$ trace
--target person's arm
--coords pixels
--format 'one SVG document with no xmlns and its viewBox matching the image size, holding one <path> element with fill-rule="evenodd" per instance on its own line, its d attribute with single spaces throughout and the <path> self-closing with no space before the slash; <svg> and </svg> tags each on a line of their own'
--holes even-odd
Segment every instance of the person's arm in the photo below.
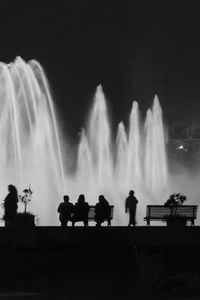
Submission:
<svg viewBox="0 0 200 300">
<path fill-rule="evenodd" d="M 10 203 L 10 194 L 8 194 L 4 200 L 3 206 L 6 207 L 8 207 Z"/>
<path fill-rule="evenodd" d="M 58 207 L 57 212 L 60 213 L 61 211 L 61 203 Z"/>
<path fill-rule="evenodd" d="M 125 213 L 129 212 L 128 211 L 127 199 L 126 198 L 125 205 Z"/>
</svg>

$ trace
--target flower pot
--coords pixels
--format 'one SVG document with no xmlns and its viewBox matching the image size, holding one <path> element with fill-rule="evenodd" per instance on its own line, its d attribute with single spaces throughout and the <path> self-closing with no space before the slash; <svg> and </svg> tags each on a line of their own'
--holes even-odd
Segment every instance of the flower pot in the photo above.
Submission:
<svg viewBox="0 0 200 300">
<path fill-rule="evenodd" d="M 35 225 L 35 216 L 33 214 L 27 213 L 18 213 L 16 216 L 15 223 L 17 227 L 34 227 Z"/>
<path fill-rule="evenodd" d="M 170 218 L 166 218 L 167 226 L 172 227 L 185 227 L 187 225 L 187 221 L 186 218 L 182 217 L 168 217 Z"/>
</svg>

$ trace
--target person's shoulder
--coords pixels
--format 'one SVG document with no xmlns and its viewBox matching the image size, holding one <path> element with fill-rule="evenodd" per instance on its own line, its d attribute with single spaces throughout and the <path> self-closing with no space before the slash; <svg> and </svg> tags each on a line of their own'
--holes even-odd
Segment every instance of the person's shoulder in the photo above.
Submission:
<svg viewBox="0 0 200 300">
<path fill-rule="evenodd" d="M 58 206 L 58 211 L 59 213 L 62 209 L 63 211 L 63 202 L 61 202 Z"/>
<path fill-rule="evenodd" d="M 6 196 L 4 200 L 5 202 L 8 198 L 9 200 L 9 194 L 7 195 Z"/>
<path fill-rule="evenodd" d="M 5 199 L 9 199 L 12 198 L 12 195 L 9 193 L 7 194 Z"/>
<path fill-rule="evenodd" d="M 85 206 L 84 207 L 89 210 L 90 208 L 89 204 L 87 203 L 89 202 L 85 202 Z"/>
</svg>

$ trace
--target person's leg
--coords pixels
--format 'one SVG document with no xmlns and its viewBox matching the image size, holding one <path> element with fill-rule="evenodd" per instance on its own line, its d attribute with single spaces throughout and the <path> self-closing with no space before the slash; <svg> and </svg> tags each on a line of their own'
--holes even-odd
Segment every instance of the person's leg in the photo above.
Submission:
<svg viewBox="0 0 200 300">
<path fill-rule="evenodd" d="M 5 227 L 9 227 L 10 225 L 10 223 L 8 219 L 5 219 Z"/>
<path fill-rule="evenodd" d="M 96 226 L 99 227 L 101 226 L 101 223 L 98 221 L 100 220 L 96 221 Z"/>
<path fill-rule="evenodd" d="M 96 223 L 96 226 L 98 226 L 98 216 L 97 218 L 96 214 L 94 219 Z"/>
<path fill-rule="evenodd" d="M 62 220 L 61 223 L 61 227 L 66 227 L 67 225 L 67 224 L 66 220 Z"/>
<path fill-rule="evenodd" d="M 59 216 L 59 220 L 60 220 L 61 227 L 63 227 L 63 220 L 62 216 Z"/>
<path fill-rule="evenodd" d="M 136 214 L 136 210 L 133 210 L 132 213 L 133 222 L 133 226 L 137 225 L 136 224 L 136 219 L 135 218 Z"/>
<path fill-rule="evenodd" d="M 130 209 L 129 214 L 130 215 L 129 222 L 129 226 L 133 225 L 134 224 L 133 213 Z"/>
<path fill-rule="evenodd" d="M 74 214 L 71 218 L 70 216 L 70 220 L 72 223 L 72 227 L 76 226 L 75 225 L 75 223 L 77 219 L 76 215 Z"/>
<path fill-rule="evenodd" d="M 99 218 L 95 218 L 96 224 L 96 226 L 101 227 L 102 220 L 100 219 L 102 218 L 97 217 Z"/>
<path fill-rule="evenodd" d="M 66 218 L 66 226 L 68 226 L 68 222 L 72 220 L 71 219 L 70 216 Z"/>
<path fill-rule="evenodd" d="M 88 219 L 84 219 L 83 222 L 85 227 L 88 226 Z"/>
<path fill-rule="evenodd" d="M 16 220 L 14 215 L 11 219 L 10 217 L 9 224 L 10 225 L 8 226 L 13 227 L 16 225 Z"/>
</svg>

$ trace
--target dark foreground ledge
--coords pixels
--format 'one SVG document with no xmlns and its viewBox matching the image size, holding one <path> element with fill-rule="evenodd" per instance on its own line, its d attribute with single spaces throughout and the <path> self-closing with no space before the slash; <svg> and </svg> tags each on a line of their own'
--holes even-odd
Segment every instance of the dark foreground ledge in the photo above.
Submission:
<svg viewBox="0 0 200 300">
<path fill-rule="evenodd" d="M 173 228 L 162 226 L 157 227 L 157 226 L 150 227 L 142 226 L 136 227 L 104 227 L 100 228 L 92 227 L 76 227 L 74 228 L 70 227 L 66 228 L 56 227 L 46 227 L 24 228 L 20 228 L 8 229 L 4 227 L 0 228 L 0 250 L 10 247 L 19 248 L 31 248 L 40 250 L 43 249 L 67 249 L 79 247 L 121 247 L 167 247 L 165 246 L 174 247 L 178 246 L 189 247 L 200 247 L 200 226 L 180 228 Z"/>
<path fill-rule="evenodd" d="M 17 299 L 29 299 L 98 299 L 176 299 L 199 299 L 200 287 L 200 227 L 173 228 L 161 227 L 144 227 L 131 228 L 125 227 L 104 227 L 100 228 L 90 227 L 86 228 L 82 227 L 69 228 L 63 229 L 59 227 L 37 227 L 30 229 L 22 229 L 18 228 L 12 229 L 0 228 L 0 266 L 1 272 L 0 276 L 1 284 L 0 298 L 12 292 L 12 296 L 21 293 Z M 196 298 L 190 297 L 193 292 Z M 24 297 L 28 292 L 30 296 Z"/>
</svg>

